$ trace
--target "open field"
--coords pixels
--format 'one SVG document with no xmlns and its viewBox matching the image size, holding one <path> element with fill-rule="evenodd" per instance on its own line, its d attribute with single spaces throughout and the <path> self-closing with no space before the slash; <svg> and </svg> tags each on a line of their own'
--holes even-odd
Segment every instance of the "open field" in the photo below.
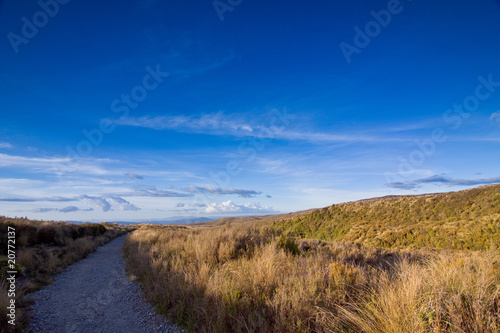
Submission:
<svg viewBox="0 0 500 333">
<path fill-rule="evenodd" d="M 2 289 L 0 296 L 0 322 L 1 332 L 12 332 L 12 326 L 7 324 L 7 307 L 9 303 L 8 288 L 6 277 L 6 272 L 13 269 L 8 268 L 7 251 L 7 233 L 10 227 L 15 229 L 15 235 L 16 279 L 16 328 L 19 332 L 27 326 L 27 310 L 29 303 L 25 295 L 51 283 L 53 276 L 60 272 L 67 266 L 83 258 L 100 246 L 133 228 L 106 223 L 98 224 L 73 224 L 62 222 L 55 222 L 37 221 L 20 218 L 9 218 L 0 216 L 0 253 Z"/>
<path fill-rule="evenodd" d="M 432 195 L 381 198 L 336 205 L 289 218 L 242 223 L 229 223 L 210 227 L 144 226 L 130 234 L 124 249 L 129 274 L 141 282 L 147 296 L 160 313 L 191 331 L 200 332 L 500 332 L 500 252 L 497 247 L 499 237 L 500 187 L 496 185 L 458 192 Z"/>
</svg>

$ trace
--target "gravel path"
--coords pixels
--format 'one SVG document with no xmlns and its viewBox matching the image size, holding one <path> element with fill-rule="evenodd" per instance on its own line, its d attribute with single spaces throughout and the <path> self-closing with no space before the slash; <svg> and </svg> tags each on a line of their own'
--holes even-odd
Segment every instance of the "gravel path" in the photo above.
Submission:
<svg viewBox="0 0 500 333">
<path fill-rule="evenodd" d="M 121 250 L 127 235 L 124 235 L 99 248 L 84 259 L 68 267 L 60 274 L 54 278 L 53 284 L 31 294 L 35 302 L 32 308 L 33 319 L 29 328 L 29 332 L 50 332 L 65 333 L 90 332 L 94 333 L 101 332 L 133 333 L 146 332 L 181 332 L 181 330 L 154 312 L 153 308 L 143 299 L 142 293 L 138 284 L 129 280 L 126 276 Z"/>
</svg>

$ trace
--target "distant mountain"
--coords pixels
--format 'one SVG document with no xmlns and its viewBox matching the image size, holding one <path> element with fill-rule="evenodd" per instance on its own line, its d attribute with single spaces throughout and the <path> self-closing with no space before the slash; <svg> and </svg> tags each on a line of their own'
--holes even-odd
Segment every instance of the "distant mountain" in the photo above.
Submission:
<svg viewBox="0 0 500 333">
<path fill-rule="evenodd" d="M 129 221 L 110 221 L 109 222 L 113 224 L 115 223 L 120 225 L 143 224 L 187 224 L 200 223 L 204 223 L 212 221 L 217 218 L 199 217 L 169 217 L 171 218 L 159 219 L 149 219 Z M 72 223 L 87 223 L 88 221 L 66 221 Z M 100 223 L 109 221 L 91 220 L 90 222 L 95 223 Z"/>
<path fill-rule="evenodd" d="M 173 217 L 169 218 L 163 219 L 143 220 L 135 223 L 157 224 L 183 224 L 204 223 L 209 222 L 214 220 L 214 218 L 202 217 Z"/>
</svg>

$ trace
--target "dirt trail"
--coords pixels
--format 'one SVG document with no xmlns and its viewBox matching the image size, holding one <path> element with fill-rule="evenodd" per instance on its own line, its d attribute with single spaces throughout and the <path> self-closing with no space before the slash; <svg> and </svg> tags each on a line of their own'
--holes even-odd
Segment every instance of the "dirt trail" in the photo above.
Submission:
<svg viewBox="0 0 500 333">
<path fill-rule="evenodd" d="M 35 301 L 32 313 L 34 317 L 30 325 L 29 332 L 50 332 L 65 333 L 90 332 L 94 333 L 101 332 L 133 333 L 138 332 L 181 332 L 181 330 L 154 312 L 153 308 L 144 301 L 140 288 L 137 283 L 129 281 L 125 274 L 124 262 L 121 250 L 126 236 L 124 235 L 99 248 L 84 259 L 70 266 L 55 278 L 53 284 L 31 295 Z"/>
</svg>

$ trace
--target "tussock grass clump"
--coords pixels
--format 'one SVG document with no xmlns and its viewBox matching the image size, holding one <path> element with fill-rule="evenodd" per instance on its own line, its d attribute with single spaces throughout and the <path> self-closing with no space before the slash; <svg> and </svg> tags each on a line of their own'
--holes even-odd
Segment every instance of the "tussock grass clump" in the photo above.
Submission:
<svg viewBox="0 0 500 333">
<path fill-rule="evenodd" d="M 476 332 L 500 332 L 500 257 L 498 251 L 482 254 L 441 254 L 420 264 L 412 263 L 405 260 L 398 262 L 392 271 L 382 273 L 370 284 L 369 288 L 355 297 L 347 304 L 336 309 L 336 314 L 329 311 L 331 322 L 336 324 L 328 326 L 331 330 L 346 332 Z M 340 331 L 337 327 L 344 327 Z"/>
<path fill-rule="evenodd" d="M 87 223 L 78 225 L 62 222 L 35 221 L 24 218 L 11 218 L 0 216 L 0 276 L 2 282 L 0 297 L 0 332 L 19 332 L 26 328 L 28 320 L 27 313 L 29 306 L 29 300 L 24 296 L 52 282 L 52 277 L 74 262 L 83 258 L 93 251 L 98 247 L 124 233 L 131 230 L 131 228 L 106 223 L 100 224 Z M 16 256 L 16 263 L 19 269 L 16 278 L 16 326 L 13 327 L 7 323 L 7 308 L 9 300 L 7 293 L 8 288 L 5 275 L 7 263 L 7 255 L 8 241 L 7 232 L 9 226 L 15 228 L 16 240 L 15 248 Z"/>
<path fill-rule="evenodd" d="M 208 228 L 144 227 L 130 234 L 124 248 L 129 273 L 137 277 L 150 301 L 154 303 L 158 311 L 177 323 L 195 332 L 500 332 L 500 255 L 498 251 L 482 252 L 456 252 L 427 249 L 413 250 L 382 249 L 364 246 L 357 243 L 335 243 L 313 240 L 296 239 L 265 228 L 254 228 L 241 225 Z"/>
</svg>

